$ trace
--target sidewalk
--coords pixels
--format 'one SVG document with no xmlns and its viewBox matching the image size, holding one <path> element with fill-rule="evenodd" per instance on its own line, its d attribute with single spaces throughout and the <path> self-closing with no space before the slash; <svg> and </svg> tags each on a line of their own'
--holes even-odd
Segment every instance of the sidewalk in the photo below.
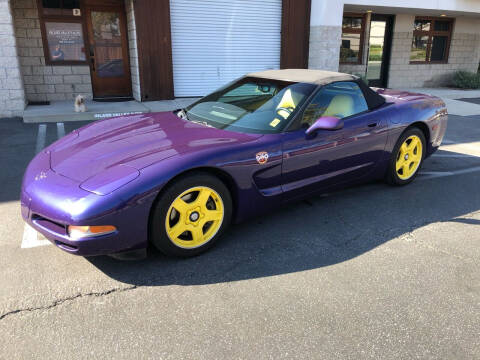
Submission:
<svg viewBox="0 0 480 360">
<path fill-rule="evenodd" d="M 407 91 L 427 94 L 439 97 L 445 102 L 449 114 L 454 115 L 467 116 L 480 115 L 480 100 L 477 104 L 470 102 L 458 100 L 461 99 L 480 99 L 480 90 L 465 90 L 446 88 L 410 88 L 408 89 L 401 89 Z"/>
<path fill-rule="evenodd" d="M 169 111 L 186 107 L 198 98 L 178 98 L 174 100 L 153 101 L 145 102 L 132 101 L 116 102 L 104 102 L 86 101 L 87 112 L 81 113 L 75 113 L 74 108 L 73 101 L 53 101 L 48 105 L 30 105 L 24 110 L 23 121 L 27 123 L 57 122 L 74 121 L 97 120 L 103 118 L 115 116 L 152 112 Z"/>
</svg>

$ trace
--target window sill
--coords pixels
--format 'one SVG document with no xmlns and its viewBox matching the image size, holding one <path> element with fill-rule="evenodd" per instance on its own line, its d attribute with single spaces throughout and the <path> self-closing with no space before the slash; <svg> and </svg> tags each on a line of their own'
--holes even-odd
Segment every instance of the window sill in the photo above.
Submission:
<svg viewBox="0 0 480 360">
<path fill-rule="evenodd" d="M 448 61 L 429 61 L 431 62 L 423 61 L 410 61 L 409 64 L 414 65 L 427 65 L 444 64 L 448 64 Z"/>
</svg>

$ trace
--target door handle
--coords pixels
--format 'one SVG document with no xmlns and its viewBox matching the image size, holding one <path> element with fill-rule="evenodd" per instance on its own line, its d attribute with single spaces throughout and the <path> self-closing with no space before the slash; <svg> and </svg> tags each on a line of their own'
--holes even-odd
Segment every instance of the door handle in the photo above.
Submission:
<svg viewBox="0 0 480 360">
<path fill-rule="evenodd" d="M 377 126 L 377 123 L 372 123 L 368 124 L 368 127 L 373 127 Z"/>
</svg>

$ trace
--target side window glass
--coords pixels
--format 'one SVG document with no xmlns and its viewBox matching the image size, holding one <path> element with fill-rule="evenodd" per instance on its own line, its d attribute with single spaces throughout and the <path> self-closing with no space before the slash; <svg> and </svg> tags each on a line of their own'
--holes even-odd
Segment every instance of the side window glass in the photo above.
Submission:
<svg viewBox="0 0 480 360">
<path fill-rule="evenodd" d="M 357 114 L 369 110 L 363 94 L 359 86 L 353 82 L 338 82 L 324 86 L 315 96 L 305 110 L 302 119 L 301 124 L 303 127 L 312 125 L 315 120 L 323 116 L 331 116 L 339 118 L 343 118 Z"/>
</svg>

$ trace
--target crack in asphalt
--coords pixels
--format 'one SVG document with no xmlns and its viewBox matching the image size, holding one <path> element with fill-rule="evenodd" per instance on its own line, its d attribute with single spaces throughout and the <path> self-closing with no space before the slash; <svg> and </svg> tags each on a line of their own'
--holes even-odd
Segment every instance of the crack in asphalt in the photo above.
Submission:
<svg viewBox="0 0 480 360">
<path fill-rule="evenodd" d="M 135 285 L 122 288 L 115 288 L 100 292 L 92 292 L 83 294 L 79 294 L 61 299 L 56 300 L 51 304 L 43 306 L 18 309 L 12 310 L 0 315 L 0 321 L 11 315 L 18 314 L 24 312 L 31 312 L 41 310 L 47 310 L 53 308 L 66 302 L 75 300 L 79 298 L 88 297 L 96 297 L 105 296 L 113 293 L 129 291 L 149 284 L 146 282 L 145 284 Z M 403 234 L 395 237 L 401 240 L 413 243 L 419 246 L 433 250 L 462 260 L 473 261 L 473 259 L 455 254 L 445 250 L 423 242 L 418 240 L 415 235 L 415 232 L 422 227 L 432 224 L 430 220 L 421 220 L 423 221 L 418 221 L 411 225 L 406 229 L 402 229 Z M 402 228 L 394 228 L 372 232 L 362 231 L 356 226 L 352 224 L 340 216 L 343 223 L 350 226 L 358 231 L 356 235 L 339 245 L 329 244 L 334 247 L 346 248 L 352 242 L 367 234 L 375 236 L 380 236 L 393 235 Z M 464 218 L 472 218 L 480 214 L 480 211 L 474 211 L 474 212 L 461 216 Z M 234 264 L 232 268 L 236 267 L 239 264 Z"/>
<path fill-rule="evenodd" d="M 66 302 L 75 300 L 79 298 L 88 297 L 99 297 L 108 295 L 113 293 L 129 291 L 135 289 L 139 287 L 138 285 L 133 285 L 128 287 L 122 288 L 114 288 L 109 290 L 98 292 L 93 292 L 82 294 L 83 293 L 78 294 L 68 297 L 56 300 L 50 304 L 44 306 L 24 308 L 12 310 L 0 315 L 0 321 L 11 315 L 18 314 L 24 312 L 30 312 L 42 310 L 47 310 L 53 308 L 62 304 Z"/>
</svg>

